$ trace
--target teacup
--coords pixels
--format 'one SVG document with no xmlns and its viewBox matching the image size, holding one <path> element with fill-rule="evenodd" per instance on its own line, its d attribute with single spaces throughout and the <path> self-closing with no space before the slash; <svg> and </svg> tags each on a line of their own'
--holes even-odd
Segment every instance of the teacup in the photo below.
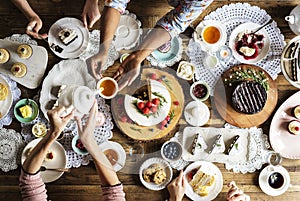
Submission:
<svg viewBox="0 0 300 201">
<path fill-rule="evenodd" d="M 268 179 L 267 181 L 270 187 L 274 189 L 279 189 L 283 187 L 284 185 L 285 187 L 286 180 L 284 175 L 279 171 L 278 172 L 275 166 L 269 165 L 271 166 L 267 167 L 268 173 Z"/>
<path fill-rule="evenodd" d="M 111 99 L 117 95 L 118 91 L 118 84 L 113 78 L 107 77 L 105 77 L 98 81 L 97 85 L 97 89 L 100 96 L 106 99 Z"/>
<path fill-rule="evenodd" d="M 219 46 L 224 34 L 221 28 L 216 24 L 206 24 L 203 28 L 201 32 L 201 38 L 203 43 L 208 46 Z"/>
</svg>

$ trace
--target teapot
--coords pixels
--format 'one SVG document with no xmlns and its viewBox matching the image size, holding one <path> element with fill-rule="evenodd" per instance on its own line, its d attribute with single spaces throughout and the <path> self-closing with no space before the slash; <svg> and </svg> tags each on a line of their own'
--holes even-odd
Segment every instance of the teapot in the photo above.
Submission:
<svg viewBox="0 0 300 201">
<path fill-rule="evenodd" d="M 300 35 L 300 5 L 296 6 L 291 12 L 290 15 L 285 17 L 285 20 L 289 22 L 290 29 L 297 35 Z"/>
<path fill-rule="evenodd" d="M 59 95 L 58 102 L 58 106 L 63 106 L 67 109 L 63 112 L 62 116 L 66 116 L 67 115 L 74 109 L 75 109 L 75 115 L 77 116 L 81 116 L 84 114 L 88 114 L 89 111 L 93 104 L 95 97 L 95 92 L 93 91 L 89 88 L 85 86 L 81 86 L 71 85 L 70 86 L 66 86 L 62 88 L 61 89 L 61 94 Z"/>
</svg>

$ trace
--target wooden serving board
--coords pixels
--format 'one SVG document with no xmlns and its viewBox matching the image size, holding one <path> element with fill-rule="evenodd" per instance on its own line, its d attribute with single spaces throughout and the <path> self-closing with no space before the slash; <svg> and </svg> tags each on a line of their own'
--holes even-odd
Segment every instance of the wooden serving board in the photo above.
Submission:
<svg viewBox="0 0 300 201">
<path fill-rule="evenodd" d="M 175 77 L 169 73 L 164 71 L 153 68 L 142 68 L 141 80 L 145 80 L 149 78 L 149 74 L 154 73 L 156 74 L 158 79 L 164 77 L 162 83 L 168 90 L 170 94 L 172 103 L 171 104 L 170 112 L 174 112 L 174 117 L 165 129 L 160 129 L 159 124 L 152 126 L 141 126 L 129 121 L 125 122 L 122 121 L 122 117 L 127 116 L 128 120 L 129 118 L 126 114 L 122 100 L 124 101 L 124 95 L 127 94 L 131 95 L 138 89 L 137 85 L 131 84 L 135 87 L 127 87 L 115 98 L 111 102 L 112 113 L 115 121 L 120 130 L 126 135 L 130 138 L 137 141 L 142 141 L 147 142 L 165 137 L 175 129 L 178 122 L 181 117 L 185 102 L 184 101 L 184 94 L 181 86 Z M 174 104 L 174 101 L 178 101 L 179 105 Z"/>
<path fill-rule="evenodd" d="M 20 58 L 17 53 L 17 49 L 20 44 L 20 43 L 13 42 L 8 40 L 0 39 L 0 48 L 4 48 L 9 51 L 10 57 L 9 61 L 3 64 L 0 64 L 0 73 L 1 73 L 8 76 L 20 84 L 23 85 L 28 88 L 32 89 L 37 88 L 40 84 L 44 75 L 47 66 L 48 58 L 48 54 L 45 48 L 40 46 L 33 45 L 29 45 L 32 47 L 32 54 L 30 58 L 26 59 Z M 10 70 L 12 66 L 15 62 L 20 62 L 25 64 L 27 68 L 27 72 L 25 76 L 21 78 L 17 77 L 16 77 L 12 74 Z"/>
<path fill-rule="evenodd" d="M 213 102 L 215 107 L 222 118 L 229 123 L 236 126 L 243 128 L 247 128 L 260 125 L 266 121 L 272 113 L 277 103 L 278 95 L 276 83 L 274 81 L 268 73 L 258 66 L 246 64 L 240 64 L 242 65 L 235 66 L 227 70 L 221 77 L 217 82 L 214 93 L 214 98 Z M 241 113 L 235 110 L 232 106 L 232 102 L 231 100 L 234 87 L 230 87 L 224 83 L 224 79 L 229 77 L 233 70 L 237 70 L 238 68 L 243 70 L 250 68 L 256 71 L 263 71 L 268 78 L 270 88 L 267 92 L 267 100 L 263 110 L 255 114 L 247 114 Z"/>
</svg>

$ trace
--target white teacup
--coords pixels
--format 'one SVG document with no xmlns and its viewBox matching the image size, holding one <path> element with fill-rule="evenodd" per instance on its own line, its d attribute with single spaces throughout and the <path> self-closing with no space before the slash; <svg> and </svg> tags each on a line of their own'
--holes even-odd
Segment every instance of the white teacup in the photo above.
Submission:
<svg viewBox="0 0 300 201">
<path fill-rule="evenodd" d="M 223 37 L 224 34 L 221 28 L 218 24 L 207 24 L 202 28 L 201 35 L 201 39 L 204 44 L 208 46 L 219 46 Z"/>
<path fill-rule="evenodd" d="M 118 91 L 118 84 L 113 78 L 107 77 L 103 77 L 102 79 L 98 81 L 97 85 L 97 89 L 100 96 L 106 99 L 111 99 L 115 97 L 117 95 Z"/>
</svg>

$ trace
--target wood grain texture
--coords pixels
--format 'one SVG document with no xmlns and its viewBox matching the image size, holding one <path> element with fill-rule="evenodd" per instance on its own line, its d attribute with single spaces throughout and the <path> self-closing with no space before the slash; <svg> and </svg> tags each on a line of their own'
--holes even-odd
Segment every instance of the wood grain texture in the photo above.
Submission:
<svg viewBox="0 0 300 201">
<path fill-rule="evenodd" d="M 65 174 L 58 180 L 47 185 L 49 199 L 56 201 L 88 201 L 101 200 L 100 182 L 93 164 L 77 168 L 73 168 L 69 174 Z M 283 159 L 283 166 L 290 172 L 291 180 L 291 186 L 285 194 L 277 197 L 271 197 L 263 193 L 258 186 L 258 182 L 259 170 L 253 173 L 243 174 L 234 173 L 225 169 L 224 164 L 216 164 L 222 172 L 224 185 L 222 191 L 215 200 L 220 201 L 225 201 L 227 189 L 226 184 L 232 180 L 235 180 L 241 189 L 251 196 L 251 201 L 294 201 L 299 200 L 300 194 L 300 160 Z M 216 0 L 192 23 L 196 25 L 209 13 L 223 6 L 231 3 L 246 2 L 266 10 L 276 22 L 287 42 L 295 36 L 284 19 L 299 2 L 299 0 L 263 0 L 259 1 L 253 0 Z M 43 22 L 42 34 L 47 32 L 52 24 L 57 20 L 63 17 L 75 17 L 81 20 L 81 13 L 85 0 L 63 0 L 59 3 L 55 3 L 50 0 L 27 0 L 39 14 Z M 142 161 L 138 161 L 134 163 L 126 163 L 124 170 L 118 172 L 119 178 L 123 182 L 127 200 L 132 201 L 138 201 L 142 200 L 153 201 L 161 201 L 168 197 L 168 191 L 164 190 L 156 192 L 151 191 L 142 186 L 137 174 L 137 170 Z M 165 0 L 133 0 L 129 3 L 128 10 L 135 13 L 144 26 L 142 27 L 153 27 L 158 19 L 170 10 L 170 7 Z M 7 37 L 14 33 L 24 33 L 27 23 L 27 19 L 14 6 L 9 0 L 0 0 L 0 38 Z M 0 171 L 0 201 L 17 201 L 21 200 L 18 184 L 20 168 L 7 173 Z M 281 73 L 276 80 L 278 92 L 278 101 L 274 111 L 291 95 L 295 93 L 298 89 L 289 84 Z M 159 150 L 161 146 L 166 139 L 145 143 L 139 144 L 144 148 L 145 158 L 153 156 L 159 156 Z M 222 127 L 225 122 L 216 110 L 211 104 L 211 100 L 207 100 L 206 103 L 211 111 L 211 118 L 206 126 Z M 60 59 L 54 55 L 44 41 L 38 41 L 38 43 L 47 49 L 49 58 L 47 68 L 47 73 Z M 113 130 L 114 135 L 112 140 L 122 143 L 127 143 L 131 141 L 125 136 L 115 127 Z M 35 90 L 30 90 L 19 85 L 22 92 L 22 97 L 25 97 L 25 90 L 31 98 L 38 93 L 42 86 Z M 273 112 L 266 122 L 261 126 L 266 134 L 268 134 L 270 123 L 275 112 Z M 183 39 L 185 47 L 192 33 L 192 29 L 188 29 L 183 34 L 187 39 Z M 107 75 L 112 76 L 115 71 L 118 67 L 118 63 L 106 70 Z M 21 128 L 18 122 L 14 121 L 11 125 L 5 128 L 12 128 L 20 132 Z M 179 128 L 186 126 L 186 122 L 182 119 L 179 124 Z M 102 11 L 104 5 L 103 1 L 99 1 L 99 10 Z M 101 23 L 97 22 L 92 29 L 99 29 Z M 175 170 L 174 177 L 179 174 Z M 185 201 L 190 199 L 184 196 Z M 174 69 L 178 66 L 174 64 Z"/>
</svg>

